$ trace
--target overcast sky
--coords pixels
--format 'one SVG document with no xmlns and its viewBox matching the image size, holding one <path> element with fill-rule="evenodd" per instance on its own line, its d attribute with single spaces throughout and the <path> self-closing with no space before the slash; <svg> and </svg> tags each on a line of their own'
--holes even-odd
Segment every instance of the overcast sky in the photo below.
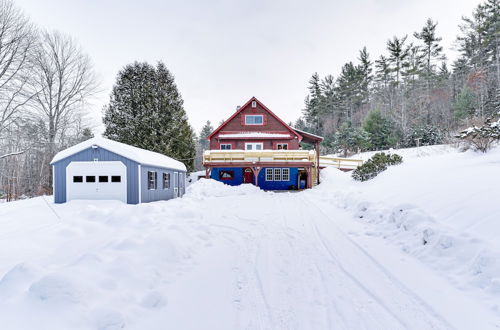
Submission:
<svg viewBox="0 0 500 330">
<path fill-rule="evenodd" d="M 307 91 L 307 81 L 313 73 L 337 75 L 344 62 L 356 60 L 359 50 L 365 45 L 373 58 L 385 53 L 385 42 L 394 35 L 402 36 L 421 29 L 428 17 L 438 21 L 438 33 L 443 39 L 443 45 L 449 57 L 455 57 L 451 48 L 457 34 L 461 15 L 469 16 L 480 0 L 427 0 L 261 1 L 170 1 L 148 0 L 133 1 L 123 0 L 16 0 L 17 4 L 41 27 L 60 30 L 73 36 L 92 59 L 101 81 L 103 91 L 90 110 L 96 121 L 100 121 L 102 106 L 107 103 L 112 86 L 118 72 L 123 66 L 136 60 L 150 62 L 163 61 L 173 74 L 184 101 L 189 119 L 197 133 L 207 119 L 217 123 L 231 115 L 237 107 L 254 95 L 287 122 L 292 121 L 299 117 Z"/>
</svg>

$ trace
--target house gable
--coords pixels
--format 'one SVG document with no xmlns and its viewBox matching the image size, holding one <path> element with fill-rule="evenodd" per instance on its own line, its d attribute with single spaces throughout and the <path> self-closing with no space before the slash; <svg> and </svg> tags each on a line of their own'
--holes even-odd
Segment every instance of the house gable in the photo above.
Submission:
<svg viewBox="0 0 500 330">
<path fill-rule="evenodd" d="M 234 149 L 244 149 L 244 141 L 261 142 L 264 144 L 264 149 L 273 149 L 277 143 L 287 143 L 290 149 L 298 149 L 302 136 L 295 131 L 258 100 L 253 97 L 239 109 L 226 121 L 209 135 L 210 145 L 210 149 L 219 149 L 221 144 L 231 144 Z"/>
</svg>

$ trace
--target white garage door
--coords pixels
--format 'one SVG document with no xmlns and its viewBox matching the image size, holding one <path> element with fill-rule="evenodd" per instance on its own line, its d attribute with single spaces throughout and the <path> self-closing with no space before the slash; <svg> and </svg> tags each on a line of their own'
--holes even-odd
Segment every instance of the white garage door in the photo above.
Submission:
<svg viewBox="0 0 500 330">
<path fill-rule="evenodd" d="M 95 162 L 72 162 L 67 166 L 66 173 L 66 181 L 67 201 L 78 199 L 101 200 L 120 200 L 127 203 L 127 186 L 126 167 L 122 162 L 116 161 L 97 161 Z"/>
</svg>

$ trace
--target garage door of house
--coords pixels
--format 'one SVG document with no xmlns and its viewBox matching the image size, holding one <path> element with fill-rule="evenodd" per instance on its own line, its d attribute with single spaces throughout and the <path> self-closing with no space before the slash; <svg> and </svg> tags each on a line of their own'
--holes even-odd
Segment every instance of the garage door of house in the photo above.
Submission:
<svg viewBox="0 0 500 330">
<path fill-rule="evenodd" d="M 71 162 L 66 169 L 66 183 L 67 201 L 78 199 L 103 200 L 120 200 L 127 203 L 127 186 L 126 167 L 121 161 L 97 161 L 95 162 Z"/>
</svg>

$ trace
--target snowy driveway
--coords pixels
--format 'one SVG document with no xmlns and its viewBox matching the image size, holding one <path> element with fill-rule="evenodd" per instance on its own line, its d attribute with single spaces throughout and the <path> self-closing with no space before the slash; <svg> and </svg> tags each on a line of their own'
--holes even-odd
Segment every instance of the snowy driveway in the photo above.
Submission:
<svg viewBox="0 0 500 330">
<path fill-rule="evenodd" d="M 0 283 L 0 322 L 7 329 L 215 329 L 494 329 L 498 324 L 495 314 L 467 295 L 458 290 L 418 261 L 379 240 L 361 237 L 362 228 L 353 219 L 353 214 L 332 204 L 328 196 L 319 191 L 285 194 L 264 193 L 251 187 L 231 188 L 218 183 L 208 182 L 195 187 L 182 199 L 135 206 L 124 205 L 117 202 L 73 202 L 63 205 L 51 205 L 62 219 L 57 219 L 41 198 L 13 203 L 1 207 L 0 274 L 5 274 Z"/>
</svg>

